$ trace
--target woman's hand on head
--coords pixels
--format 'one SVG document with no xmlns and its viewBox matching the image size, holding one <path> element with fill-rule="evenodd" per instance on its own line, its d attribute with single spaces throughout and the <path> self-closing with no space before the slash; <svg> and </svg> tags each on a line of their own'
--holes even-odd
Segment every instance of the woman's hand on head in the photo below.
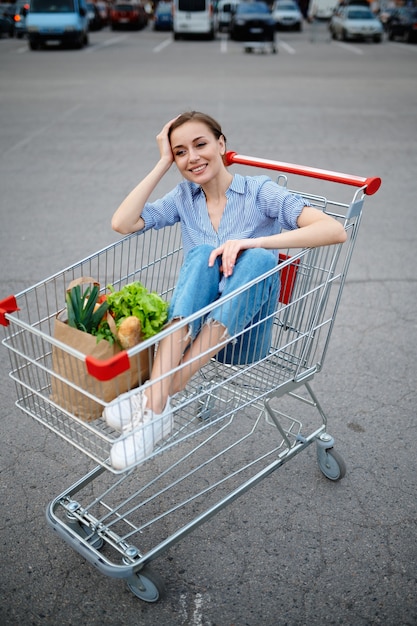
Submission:
<svg viewBox="0 0 417 626">
<path fill-rule="evenodd" d="M 180 116 L 176 116 L 176 117 L 167 122 L 159 133 L 156 138 L 160 153 L 161 159 L 165 160 L 171 164 L 173 163 L 174 159 L 168 135 L 172 123 Z"/>
</svg>

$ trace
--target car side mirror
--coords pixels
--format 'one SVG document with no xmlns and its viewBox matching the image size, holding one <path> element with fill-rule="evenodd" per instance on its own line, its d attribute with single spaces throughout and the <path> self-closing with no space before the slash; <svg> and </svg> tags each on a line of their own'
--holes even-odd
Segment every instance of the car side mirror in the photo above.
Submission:
<svg viewBox="0 0 417 626">
<path fill-rule="evenodd" d="M 86 15 L 86 9 L 84 7 L 80 7 L 79 12 L 79 13 L 81 17 L 85 17 Z"/>
</svg>

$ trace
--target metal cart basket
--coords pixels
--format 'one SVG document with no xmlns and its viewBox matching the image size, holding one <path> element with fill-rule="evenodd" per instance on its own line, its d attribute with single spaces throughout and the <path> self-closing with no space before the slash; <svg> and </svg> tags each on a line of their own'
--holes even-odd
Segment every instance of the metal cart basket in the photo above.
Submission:
<svg viewBox="0 0 417 626">
<path fill-rule="evenodd" d="M 100 413 L 110 404 L 103 390 L 107 381 L 115 381 L 114 396 L 119 396 L 118 382 L 145 353 L 150 360 L 159 341 L 173 333 L 173 325 L 127 351 L 123 351 L 104 361 L 82 354 L 54 337 L 55 318 L 65 305 L 65 291 L 75 278 L 93 276 L 104 292 L 109 283 L 118 288 L 137 280 L 169 301 L 182 263 L 181 236 L 177 227 L 131 235 L 124 238 L 39 283 L 0 302 L 0 321 L 6 334 L 2 342 L 10 354 L 11 374 L 17 389 L 17 407 L 96 462 L 92 470 L 58 496 L 47 507 L 47 521 L 60 537 L 105 575 L 126 580 L 131 591 L 144 601 L 155 602 L 164 594 L 164 583 L 148 564 L 180 540 L 314 442 L 316 446 L 318 465 L 325 477 L 336 482 L 345 474 L 345 462 L 334 449 L 334 440 L 327 430 L 327 417 L 311 387 L 311 381 L 323 366 L 360 223 L 364 199 L 379 190 L 380 178 L 366 178 L 231 153 L 227 154 L 229 164 L 248 171 L 275 171 L 278 184 L 287 185 L 289 175 L 302 182 L 290 188 L 342 223 L 349 237 L 344 244 L 309 249 L 281 251 L 277 267 L 223 299 L 223 306 L 232 306 L 263 286 L 267 277 L 280 274 L 280 294 L 262 319 L 253 319 L 250 328 L 221 342 L 219 355 L 208 362 L 172 400 L 173 422 L 165 433 L 163 427 L 155 445 L 124 470 L 113 469 L 110 454 L 113 445 L 125 437 L 108 425 Z M 58 382 L 100 407 L 97 419 L 88 421 L 59 401 L 51 391 Z M 77 369 L 58 372 L 54 366 L 55 350 L 61 350 L 86 371 L 94 385 L 82 386 L 77 382 Z M 239 351 L 244 338 L 250 341 L 255 353 L 265 338 L 265 323 L 273 323 L 272 338 L 254 361 L 241 358 Z M 207 317 L 214 304 L 177 323 L 188 327 L 193 321 Z M 128 390 L 122 398 L 133 403 L 138 389 Z M 326 190 L 326 196 L 313 193 L 314 184 Z M 150 381 L 143 382 L 141 389 L 146 390 Z"/>
</svg>

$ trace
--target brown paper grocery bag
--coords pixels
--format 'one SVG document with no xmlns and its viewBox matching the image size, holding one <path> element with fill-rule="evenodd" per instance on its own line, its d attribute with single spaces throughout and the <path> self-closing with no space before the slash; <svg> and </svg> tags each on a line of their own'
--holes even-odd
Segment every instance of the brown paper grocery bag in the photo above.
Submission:
<svg viewBox="0 0 417 626">
<path fill-rule="evenodd" d="M 52 346 L 52 362 L 53 372 L 58 374 L 64 379 L 74 384 L 79 389 L 75 389 L 55 376 L 51 375 L 51 385 L 52 391 L 51 400 L 66 410 L 84 421 L 91 421 L 100 417 L 103 410 L 103 405 L 89 397 L 86 392 L 90 393 L 103 402 L 109 402 L 124 392 L 137 387 L 145 382 L 149 377 L 149 372 L 152 365 L 152 353 L 151 348 L 142 352 L 130 359 L 130 369 L 105 382 L 99 381 L 88 373 L 85 362 L 74 357 L 63 349 Z M 109 359 L 121 351 L 120 347 L 116 344 L 111 345 L 108 341 L 102 340 L 97 343 L 97 337 L 69 326 L 66 322 L 61 320 L 59 314 L 55 320 L 54 338 L 86 355 L 90 355 L 101 360 Z"/>
</svg>

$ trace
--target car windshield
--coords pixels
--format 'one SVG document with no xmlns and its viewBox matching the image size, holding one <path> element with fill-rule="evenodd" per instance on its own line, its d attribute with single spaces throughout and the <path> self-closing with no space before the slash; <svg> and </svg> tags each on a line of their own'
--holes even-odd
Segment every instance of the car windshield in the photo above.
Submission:
<svg viewBox="0 0 417 626">
<path fill-rule="evenodd" d="M 244 2 L 237 6 L 236 14 L 240 14 L 245 13 L 245 14 L 250 13 L 269 13 L 268 7 L 265 3 L 259 2 L 252 2 L 248 3 Z"/>
<path fill-rule="evenodd" d="M 296 5 L 295 5 L 291 3 L 280 3 L 276 5 L 276 10 L 292 11 L 296 11 L 297 9 Z"/>
<path fill-rule="evenodd" d="M 347 16 L 348 19 L 357 20 L 367 20 L 374 19 L 374 16 L 370 10 L 364 9 L 353 9 L 348 11 Z"/>
<path fill-rule="evenodd" d="M 412 20 L 416 20 L 417 18 L 417 9 L 410 8 L 406 7 L 404 7 L 399 10 L 402 17 L 408 18 Z"/>
<path fill-rule="evenodd" d="M 31 14 L 32 13 L 40 12 L 45 13 L 52 12 L 50 13 L 63 12 L 61 13 L 70 12 L 74 12 L 74 5 L 73 0 L 31 0 L 30 7 Z"/>
<path fill-rule="evenodd" d="M 206 0 L 179 0 L 178 5 L 178 10 L 181 11 L 192 12 L 196 12 L 205 11 L 208 7 L 208 3 L 206 7 Z"/>
</svg>

